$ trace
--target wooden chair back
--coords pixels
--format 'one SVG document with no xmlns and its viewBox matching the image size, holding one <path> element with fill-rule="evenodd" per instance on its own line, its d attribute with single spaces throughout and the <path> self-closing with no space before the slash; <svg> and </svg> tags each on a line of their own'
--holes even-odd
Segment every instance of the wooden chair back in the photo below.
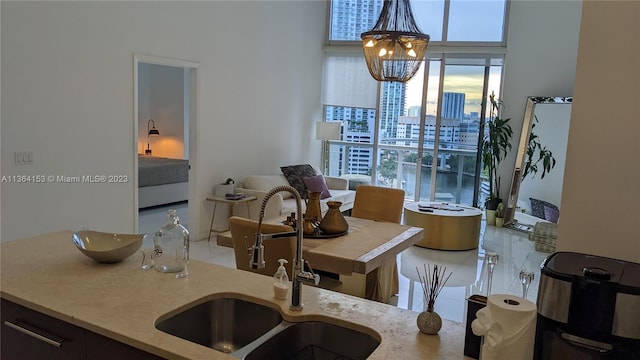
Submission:
<svg viewBox="0 0 640 360">
<path fill-rule="evenodd" d="M 402 214 L 404 203 L 405 194 L 404 190 L 370 185 L 359 185 L 356 189 L 356 194 L 351 216 L 366 219 L 399 223 L 401 222 Z"/>
<path fill-rule="evenodd" d="M 255 234 L 258 228 L 258 221 L 236 216 L 232 216 L 229 220 L 229 224 L 232 238 L 237 269 L 249 271 L 270 276 L 274 275 L 279 265 L 278 259 L 284 258 L 289 262 L 286 266 L 289 277 L 292 277 L 292 263 L 295 256 L 295 251 L 296 236 L 264 240 L 264 247 L 266 267 L 262 269 L 252 269 L 250 266 L 250 256 L 247 249 L 255 243 Z M 282 224 L 269 224 L 263 222 L 261 232 L 265 234 L 292 231 L 292 227 Z"/>
</svg>

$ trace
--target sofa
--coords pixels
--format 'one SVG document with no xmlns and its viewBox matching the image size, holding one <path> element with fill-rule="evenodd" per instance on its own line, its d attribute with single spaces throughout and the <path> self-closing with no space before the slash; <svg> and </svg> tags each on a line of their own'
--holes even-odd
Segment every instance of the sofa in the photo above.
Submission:
<svg viewBox="0 0 640 360">
<path fill-rule="evenodd" d="M 245 207 L 238 207 L 238 211 L 237 215 L 246 217 L 257 220 L 259 217 L 261 206 L 268 192 L 274 187 L 284 185 L 292 185 L 283 174 L 275 174 L 273 175 L 250 175 L 244 178 L 235 190 L 236 193 L 241 193 L 256 197 L 258 201 L 253 201 L 249 203 L 249 208 L 250 214 L 244 214 L 240 213 Z M 340 210 L 344 212 L 352 209 L 355 198 L 355 191 L 349 189 L 349 180 L 337 177 L 323 176 L 327 188 L 331 196 L 321 200 L 321 210 L 323 213 L 328 210 L 327 201 L 338 201 L 342 203 Z M 269 219 L 286 216 L 296 211 L 296 205 L 294 196 L 288 192 L 279 192 L 271 197 L 265 209 L 264 219 Z M 304 213 L 306 206 L 304 198 L 301 203 Z M 316 169 L 316 175 L 321 175 Z"/>
</svg>

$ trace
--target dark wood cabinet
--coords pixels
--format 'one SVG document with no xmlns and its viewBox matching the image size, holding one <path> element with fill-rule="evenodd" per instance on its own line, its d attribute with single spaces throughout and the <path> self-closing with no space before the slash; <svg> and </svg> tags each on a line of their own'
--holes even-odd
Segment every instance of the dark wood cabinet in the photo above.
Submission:
<svg viewBox="0 0 640 360">
<path fill-rule="evenodd" d="M 1 324 L 0 339 L 0 358 L 4 360 L 96 360 L 119 359 L 158 360 L 162 358 L 133 347 L 54 318 L 6 300 L 2 298 L 0 306 L 0 320 Z"/>
<path fill-rule="evenodd" d="M 1 359 L 6 360 L 28 360 L 32 359 L 71 360 L 86 360 L 86 352 L 85 330 L 54 318 L 40 313 L 6 300 L 2 299 L 0 307 L 0 317 L 2 325 L 1 332 Z"/>
<path fill-rule="evenodd" d="M 144 360 L 163 360 L 163 358 L 157 356 L 136 348 L 104 336 L 88 331 L 87 332 L 87 359 L 90 360 Z"/>
</svg>

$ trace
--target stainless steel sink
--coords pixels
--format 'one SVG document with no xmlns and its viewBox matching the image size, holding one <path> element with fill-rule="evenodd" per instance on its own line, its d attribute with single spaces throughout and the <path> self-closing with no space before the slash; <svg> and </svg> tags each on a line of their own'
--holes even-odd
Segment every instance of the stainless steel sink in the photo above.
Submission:
<svg viewBox="0 0 640 360">
<path fill-rule="evenodd" d="M 226 353 L 232 353 L 254 341 L 282 322 L 282 317 L 278 311 L 269 307 L 240 299 L 225 297 L 206 301 L 156 323 L 156 328 L 162 331 L 192 342 Z"/>
<path fill-rule="evenodd" d="M 296 359 L 313 359 L 317 360 L 332 359 L 350 359 L 354 360 L 365 359 L 378 347 L 379 341 L 369 334 L 325 322 L 311 321 L 291 324 L 283 330 L 266 340 L 243 358 L 247 360 L 270 359 Z"/>
<path fill-rule="evenodd" d="M 379 340 L 369 334 L 349 328 L 321 321 L 289 322 L 284 320 L 278 310 L 257 303 L 228 296 L 204 301 L 174 315 L 160 318 L 155 325 L 157 329 L 178 337 L 231 355 L 241 359 L 251 360 L 270 359 L 365 359 L 379 346 Z"/>
</svg>

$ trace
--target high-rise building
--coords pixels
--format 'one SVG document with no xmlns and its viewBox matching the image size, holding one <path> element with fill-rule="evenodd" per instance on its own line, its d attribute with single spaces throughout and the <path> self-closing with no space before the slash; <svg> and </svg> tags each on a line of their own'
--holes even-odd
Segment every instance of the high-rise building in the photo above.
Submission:
<svg viewBox="0 0 640 360">
<path fill-rule="evenodd" d="M 396 138 L 398 122 L 400 116 L 404 115 L 406 99 L 406 84 L 397 82 L 383 82 L 380 101 L 380 139 L 391 138 Z"/>
<path fill-rule="evenodd" d="M 413 105 L 415 106 L 410 106 L 407 110 L 407 116 L 419 117 L 420 116 L 421 106 L 417 106 Z"/>
<path fill-rule="evenodd" d="M 383 0 L 342 0 L 331 2 L 331 40 L 360 40 L 360 34 L 370 30 L 377 20 L 381 12 L 383 4 Z"/>
<path fill-rule="evenodd" d="M 412 146 L 417 146 L 420 133 L 420 121 L 419 117 L 413 116 L 399 116 L 398 133 L 400 136 L 398 136 L 408 140 L 402 142 L 398 141 L 398 145 L 402 144 Z M 461 124 L 459 119 L 442 119 L 440 127 L 439 141 L 443 147 L 450 147 L 460 142 L 460 132 Z M 436 117 L 428 114 L 425 119 L 424 138 L 425 142 L 434 142 L 436 130 Z"/>
<path fill-rule="evenodd" d="M 463 120 L 464 115 L 465 93 L 443 92 L 442 111 L 442 118 L 447 119 L 456 119 Z"/>
<path fill-rule="evenodd" d="M 372 109 L 333 106 L 326 106 L 325 111 L 325 121 L 340 121 L 343 123 L 342 128 L 342 140 L 354 143 L 362 143 L 371 144 L 374 138 L 375 118 L 376 110 Z M 339 176 L 345 174 L 369 174 L 372 167 L 372 151 L 371 147 L 365 147 L 351 146 L 347 147 L 335 146 L 331 146 L 330 151 L 330 176 Z M 349 161 L 344 161 L 345 156 Z"/>
</svg>

